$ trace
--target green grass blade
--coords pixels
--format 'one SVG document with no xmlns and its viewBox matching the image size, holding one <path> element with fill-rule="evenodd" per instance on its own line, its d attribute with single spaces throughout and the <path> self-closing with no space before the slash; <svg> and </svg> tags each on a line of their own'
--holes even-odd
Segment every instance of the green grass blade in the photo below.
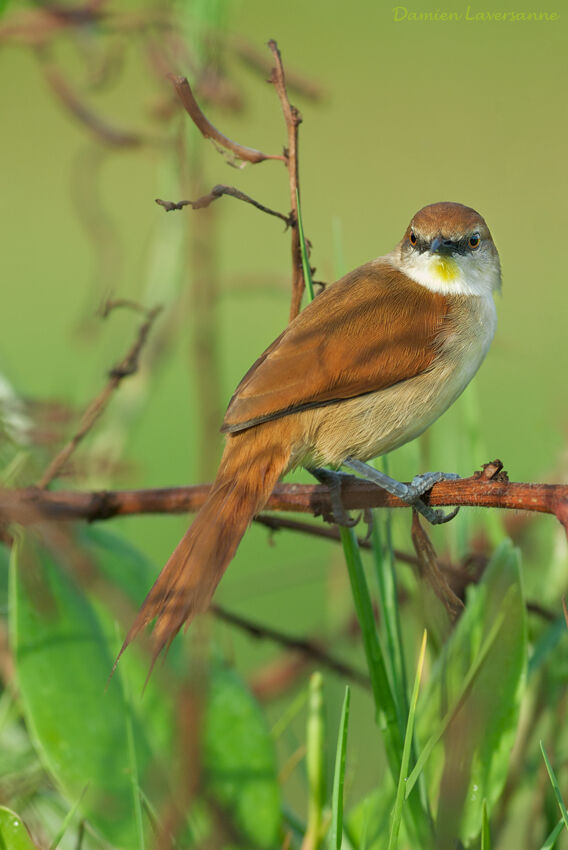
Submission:
<svg viewBox="0 0 568 850">
<path fill-rule="evenodd" d="M 386 553 L 383 549 L 377 515 L 373 511 L 373 517 L 371 539 L 374 565 L 379 589 L 378 605 L 379 604 L 380 621 L 383 625 L 386 650 L 385 655 L 387 659 L 396 702 L 399 724 L 402 730 L 408 714 L 407 680 L 403 652 L 402 634 L 400 624 L 399 608 L 392 553 L 392 539 L 389 516 L 386 520 Z"/>
<path fill-rule="evenodd" d="M 402 820 L 403 808 L 405 800 L 405 787 L 412 748 L 415 715 L 420 683 L 424 665 L 427 637 L 427 633 L 424 631 L 413 689 L 409 708 L 401 766 L 398 782 L 395 802 L 392 814 L 391 827 L 388 846 L 388 850 L 396 850 Z"/>
<path fill-rule="evenodd" d="M 503 624 L 504 617 L 500 616 L 496 620 L 488 636 L 463 682 L 462 687 L 456 699 L 445 714 L 436 730 L 429 739 L 421 753 L 413 770 L 408 779 L 405 796 L 409 796 L 424 767 L 435 745 L 440 739 L 462 704 L 477 675 Z"/>
<path fill-rule="evenodd" d="M 484 798 L 482 812 L 481 844 L 481 850 L 491 850 L 491 842 L 489 826 L 489 822 L 487 812 L 487 802 Z"/>
<path fill-rule="evenodd" d="M 364 571 L 356 536 L 352 528 L 340 527 L 340 535 L 346 561 L 357 617 L 361 630 L 375 707 L 376 719 L 383 736 L 383 741 L 390 771 L 396 784 L 399 778 L 404 746 L 403 735 L 398 721 L 397 708 L 388 674 L 384 656 L 376 629 L 373 607 Z M 419 797 L 415 794 L 409 801 L 408 809 L 419 846 L 426 841 L 430 826 L 429 816 Z"/>
<path fill-rule="evenodd" d="M 346 758 L 346 751 L 350 703 L 350 688 L 346 685 L 338 736 L 333 786 L 332 801 L 332 818 L 330 834 L 330 843 L 333 850 L 341 850 L 343 825 L 343 798 Z"/>
<path fill-rule="evenodd" d="M 305 242 L 299 195 L 298 191 L 296 189 L 296 196 L 298 215 L 298 227 L 302 265 L 304 277 L 309 296 L 311 302 L 314 298 L 314 294 L 313 283 L 307 250 Z"/>
<path fill-rule="evenodd" d="M 309 696 L 308 689 L 303 689 L 292 701 L 287 707 L 281 716 L 275 722 L 270 731 L 270 735 L 274 741 L 278 740 L 290 725 L 295 718 L 303 708 Z"/>
<path fill-rule="evenodd" d="M 551 783 L 562 817 L 564 824 L 568 830 L 568 812 L 562 798 L 555 773 L 549 760 L 541 739 L 540 744 L 541 750 L 549 776 Z"/>
<path fill-rule="evenodd" d="M 309 787 L 308 820 L 305 843 L 306 847 L 315 848 L 319 846 L 322 832 L 323 812 L 326 800 L 325 757 L 325 728 L 324 713 L 323 680 L 321 673 L 315 671 L 310 678 L 308 716 L 306 742 L 306 761 Z"/>
<path fill-rule="evenodd" d="M 86 785 L 82 792 L 64 818 L 62 823 L 52 842 L 49 847 L 49 850 L 56 850 L 74 818 L 79 808 L 86 791 L 87 791 L 88 785 Z"/>
<path fill-rule="evenodd" d="M 563 817 L 560 819 L 550 834 L 545 841 L 540 850 L 552 850 L 558 838 L 563 830 L 565 826 Z"/>
<path fill-rule="evenodd" d="M 398 777 L 403 746 L 402 737 L 399 727 L 396 706 L 382 650 L 377 635 L 373 608 L 356 537 L 353 529 L 341 526 L 340 534 L 346 559 L 356 612 L 361 629 L 375 706 L 377 721 L 385 737 L 385 745 L 390 768 L 394 776 Z"/>
</svg>

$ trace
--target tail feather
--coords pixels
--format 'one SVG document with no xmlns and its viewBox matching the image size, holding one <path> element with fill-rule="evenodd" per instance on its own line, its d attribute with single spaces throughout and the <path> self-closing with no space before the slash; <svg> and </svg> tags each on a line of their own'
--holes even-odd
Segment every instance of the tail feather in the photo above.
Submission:
<svg viewBox="0 0 568 850">
<path fill-rule="evenodd" d="M 291 449 L 273 437 L 274 429 L 264 426 L 229 437 L 216 479 L 204 505 L 165 565 L 147 596 L 126 637 L 117 659 L 142 629 L 155 619 L 152 640 L 154 646 L 153 663 L 163 649 L 168 647 L 183 624 L 191 622 L 194 615 L 207 609 L 214 592 L 253 517 L 263 508 L 279 478 L 288 466 Z"/>
</svg>

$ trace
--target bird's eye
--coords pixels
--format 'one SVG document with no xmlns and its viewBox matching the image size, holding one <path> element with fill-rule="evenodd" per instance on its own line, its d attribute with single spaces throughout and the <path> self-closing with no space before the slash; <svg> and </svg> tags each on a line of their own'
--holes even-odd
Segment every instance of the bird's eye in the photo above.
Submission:
<svg viewBox="0 0 568 850">
<path fill-rule="evenodd" d="M 417 241 L 417 238 L 414 232 L 412 231 L 411 230 L 409 238 L 412 245 L 416 245 Z"/>
<path fill-rule="evenodd" d="M 468 243 L 470 248 L 474 249 L 478 247 L 480 243 L 480 239 L 479 234 L 474 234 L 469 238 Z"/>
</svg>

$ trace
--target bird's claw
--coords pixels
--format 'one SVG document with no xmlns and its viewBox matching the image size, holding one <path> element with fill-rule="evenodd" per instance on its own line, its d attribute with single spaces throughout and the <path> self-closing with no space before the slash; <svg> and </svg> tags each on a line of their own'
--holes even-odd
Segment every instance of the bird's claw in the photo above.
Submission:
<svg viewBox="0 0 568 850">
<path fill-rule="evenodd" d="M 361 518 L 360 514 L 353 518 L 345 509 L 341 497 L 341 491 L 342 481 L 346 479 L 355 479 L 357 477 L 336 471 L 320 468 L 312 468 L 308 471 L 321 483 L 324 484 L 329 488 L 331 507 L 330 520 L 334 523 L 344 527 L 351 528 L 357 525 Z"/>
<path fill-rule="evenodd" d="M 457 480 L 460 476 L 454 473 L 432 472 L 416 475 L 408 487 L 408 498 L 404 499 L 411 505 L 432 524 L 436 525 L 448 522 L 456 516 L 459 511 L 459 506 L 446 514 L 443 510 L 433 508 L 429 505 L 425 504 L 421 497 L 425 493 L 431 489 L 435 484 L 445 480 Z"/>
</svg>

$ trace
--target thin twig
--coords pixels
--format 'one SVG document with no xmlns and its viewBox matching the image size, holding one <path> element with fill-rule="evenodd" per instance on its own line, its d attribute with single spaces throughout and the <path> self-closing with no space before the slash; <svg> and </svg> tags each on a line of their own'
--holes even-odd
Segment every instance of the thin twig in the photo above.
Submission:
<svg viewBox="0 0 568 850">
<path fill-rule="evenodd" d="M 111 369 L 108 382 L 101 392 L 90 404 L 82 416 L 78 430 L 71 439 L 52 460 L 37 484 L 39 490 L 45 489 L 52 480 L 57 477 L 79 444 L 105 410 L 113 394 L 123 379 L 137 372 L 140 353 L 145 343 L 151 328 L 162 307 L 158 306 L 146 312 L 146 317 L 139 329 L 136 338 L 125 356 L 116 366 Z M 126 306 L 122 303 L 117 302 L 117 306 Z"/>
<path fill-rule="evenodd" d="M 237 627 L 255 639 L 268 639 L 288 649 L 302 653 L 322 665 L 368 689 L 370 685 L 370 681 L 367 675 L 330 655 L 316 642 L 290 636 L 278 630 L 228 611 L 215 603 L 210 606 L 210 610 L 220 619 Z"/>
<path fill-rule="evenodd" d="M 230 40 L 229 46 L 243 62 L 248 67 L 264 76 L 271 73 L 270 61 L 250 43 L 237 37 Z M 325 89 L 319 84 L 288 68 L 286 73 L 287 87 L 294 92 L 312 101 L 322 101 L 326 94 Z"/>
<path fill-rule="evenodd" d="M 261 514 L 255 517 L 255 522 L 267 528 L 271 531 L 290 530 L 325 539 L 335 542 L 341 542 L 340 533 L 336 525 L 318 525 L 301 521 L 288 519 L 284 517 Z M 418 557 L 394 548 L 393 553 L 398 560 L 413 566 L 418 566 Z M 367 537 L 358 537 L 358 547 L 368 550 L 372 550 L 372 541 Z"/>
<path fill-rule="evenodd" d="M 190 200 L 184 200 L 177 202 L 167 201 L 160 199 L 156 199 L 155 202 L 164 208 L 166 212 L 182 209 L 187 206 L 191 206 L 194 210 L 208 207 L 212 203 L 224 195 L 231 196 L 251 205 L 263 212 L 276 217 L 285 222 L 287 228 L 293 224 L 293 219 L 291 215 L 286 215 L 265 206 L 234 187 L 220 184 L 215 186 L 208 194 L 201 197 L 194 201 Z"/>
<path fill-rule="evenodd" d="M 244 146 L 230 139 L 215 128 L 203 113 L 196 101 L 187 78 L 169 73 L 168 77 L 171 81 L 184 107 L 204 137 L 211 139 L 222 147 L 230 151 L 240 160 L 254 163 L 258 163 L 267 160 L 277 160 L 285 162 L 285 155 L 269 155 L 255 149 Z"/>
<path fill-rule="evenodd" d="M 287 95 L 285 75 L 280 52 L 275 40 L 271 39 L 268 43 L 276 64 L 271 73 L 271 81 L 274 85 L 279 98 L 287 129 L 288 137 L 288 145 L 286 151 L 286 163 L 288 167 L 291 210 L 294 222 L 292 229 L 292 266 L 293 270 L 292 289 L 292 297 L 290 311 L 290 321 L 299 314 L 305 286 L 302 264 L 298 225 L 299 170 L 298 151 L 298 129 L 302 119 L 300 112 L 295 106 L 291 105 Z"/>
</svg>

